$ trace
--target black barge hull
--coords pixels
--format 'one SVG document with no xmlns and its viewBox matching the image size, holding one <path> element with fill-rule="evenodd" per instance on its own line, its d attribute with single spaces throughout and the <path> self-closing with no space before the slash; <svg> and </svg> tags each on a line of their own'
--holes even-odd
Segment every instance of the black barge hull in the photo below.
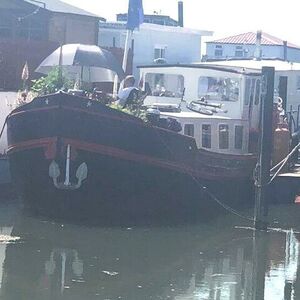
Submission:
<svg viewBox="0 0 300 300">
<path fill-rule="evenodd" d="M 254 161 L 252 157 L 226 156 L 198 151 L 194 139 L 164 129 L 151 126 L 134 117 L 90 100 L 61 93 L 53 95 L 37 98 L 32 102 L 13 111 L 8 120 L 8 131 L 9 155 L 12 177 L 27 207 L 35 211 L 55 217 L 107 220 L 125 218 L 133 220 L 157 217 L 157 218 L 185 216 L 189 218 L 203 216 L 207 216 L 224 210 L 207 192 L 204 186 L 228 205 L 234 206 L 242 200 L 248 199 L 250 182 L 249 177 Z M 76 171 L 84 162 L 87 167 L 87 177 L 78 188 L 74 188 L 78 182 Z M 49 175 L 49 167 L 53 161 L 59 168 L 58 189 Z M 65 165 L 69 157 L 69 168 Z"/>
</svg>

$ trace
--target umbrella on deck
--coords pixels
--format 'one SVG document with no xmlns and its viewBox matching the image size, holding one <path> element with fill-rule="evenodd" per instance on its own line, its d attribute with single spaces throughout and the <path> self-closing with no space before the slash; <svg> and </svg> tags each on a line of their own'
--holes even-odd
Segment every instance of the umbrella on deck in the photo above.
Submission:
<svg viewBox="0 0 300 300">
<path fill-rule="evenodd" d="M 120 80 L 121 80 L 125 77 L 121 65 L 112 53 L 106 50 L 94 45 L 68 44 L 57 49 L 44 60 L 35 71 L 40 73 L 47 74 L 50 72 L 53 67 L 61 65 L 63 70 L 68 77 L 77 80 L 79 75 L 82 81 L 93 82 L 113 82 L 117 74 Z"/>
</svg>

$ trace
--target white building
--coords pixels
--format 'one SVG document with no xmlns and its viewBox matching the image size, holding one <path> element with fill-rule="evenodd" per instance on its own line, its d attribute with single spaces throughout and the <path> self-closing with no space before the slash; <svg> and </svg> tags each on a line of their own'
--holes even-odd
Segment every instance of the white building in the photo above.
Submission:
<svg viewBox="0 0 300 300">
<path fill-rule="evenodd" d="M 278 59 L 295 62 L 300 62 L 300 47 L 289 42 L 280 39 L 264 32 L 260 32 L 259 51 L 258 49 L 258 33 L 252 32 L 248 32 L 246 33 L 227 37 L 207 42 L 206 51 L 206 59 L 210 60 L 215 59 L 228 59 L 233 58 L 237 59 L 246 58 L 252 58 L 260 56 L 263 59 L 269 58 Z M 261 52 L 257 53 L 257 51 Z"/>
<path fill-rule="evenodd" d="M 197 30 L 179 27 L 145 23 L 141 25 L 139 30 L 135 30 L 133 34 L 133 40 L 132 44 L 133 54 L 133 73 L 137 78 L 139 74 L 136 67 L 140 65 L 153 64 L 156 59 L 163 59 L 168 63 L 190 63 L 202 60 L 201 59 L 201 42 L 203 36 L 211 36 L 213 32 L 207 31 Z M 99 46 L 106 47 L 113 47 L 124 48 L 126 36 L 126 24 L 121 22 L 113 22 L 109 23 L 100 23 L 99 34 Z"/>
</svg>

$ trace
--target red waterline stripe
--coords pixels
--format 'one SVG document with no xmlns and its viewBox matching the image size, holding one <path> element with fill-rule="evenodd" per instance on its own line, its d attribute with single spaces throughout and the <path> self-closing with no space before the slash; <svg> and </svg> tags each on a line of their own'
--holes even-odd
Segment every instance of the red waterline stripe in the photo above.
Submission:
<svg viewBox="0 0 300 300">
<path fill-rule="evenodd" d="M 97 153 L 125 160 L 148 164 L 149 165 L 154 165 L 158 167 L 166 168 L 171 170 L 180 172 L 189 175 L 197 176 L 201 176 L 208 179 L 220 179 L 220 175 L 211 174 L 204 170 L 202 172 L 194 169 L 184 164 L 176 163 L 171 161 L 163 160 L 140 154 L 134 153 L 124 150 L 113 147 L 102 145 L 103 144 L 88 143 L 81 141 L 65 138 L 64 137 L 63 141 L 65 145 L 69 144 L 77 149 L 85 150 L 85 151 Z M 233 176 L 228 175 L 234 170 L 230 170 L 232 171 L 222 174 L 222 178 L 225 177 L 232 178 Z"/>
<path fill-rule="evenodd" d="M 76 149 L 84 150 L 88 152 L 98 153 L 107 156 L 118 158 L 124 160 L 137 162 L 155 166 L 175 171 L 189 175 L 200 177 L 207 179 L 214 179 L 231 178 L 237 176 L 232 176 L 232 172 L 227 172 L 222 174 L 222 178 L 220 178 L 220 175 L 209 173 L 203 169 L 201 173 L 201 171 L 193 169 L 183 164 L 177 164 L 171 161 L 163 160 L 140 154 L 133 153 L 113 147 L 93 143 L 89 143 L 81 141 L 66 138 L 62 138 L 62 142 L 66 145 L 70 144 L 72 146 Z M 47 138 L 31 140 L 12 145 L 8 149 L 8 154 L 37 148 L 47 148 L 56 143 L 58 138 L 53 137 L 51 138 Z"/>
<path fill-rule="evenodd" d="M 22 142 L 9 146 L 7 152 L 8 154 L 21 151 L 26 150 L 37 148 L 42 148 L 50 146 L 52 144 L 57 142 L 57 137 L 53 137 L 51 138 L 45 138 L 30 140 Z"/>
</svg>

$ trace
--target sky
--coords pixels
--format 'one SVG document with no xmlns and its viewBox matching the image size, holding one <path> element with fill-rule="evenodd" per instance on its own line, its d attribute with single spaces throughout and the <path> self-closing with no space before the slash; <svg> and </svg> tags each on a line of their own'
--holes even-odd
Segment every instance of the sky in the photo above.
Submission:
<svg viewBox="0 0 300 300">
<path fill-rule="evenodd" d="M 249 1 L 241 0 L 183 0 L 184 4 L 184 23 L 185 27 L 202 30 L 214 31 L 214 36 L 209 40 L 247 32 L 261 30 L 282 39 L 300 46 L 300 1 L 296 0 L 287 0 L 283 1 L 273 0 L 253 0 Z M 63 1 L 91 12 L 112 21 L 116 20 L 116 14 L 127 12 L 128 4 L 128 0 L 63 0 Z M 145 14 L 151 14 L 155 11 L 170 16 L 177 20 L 177 0 L 143 0 L 144 10 Z"/>
</svg>

